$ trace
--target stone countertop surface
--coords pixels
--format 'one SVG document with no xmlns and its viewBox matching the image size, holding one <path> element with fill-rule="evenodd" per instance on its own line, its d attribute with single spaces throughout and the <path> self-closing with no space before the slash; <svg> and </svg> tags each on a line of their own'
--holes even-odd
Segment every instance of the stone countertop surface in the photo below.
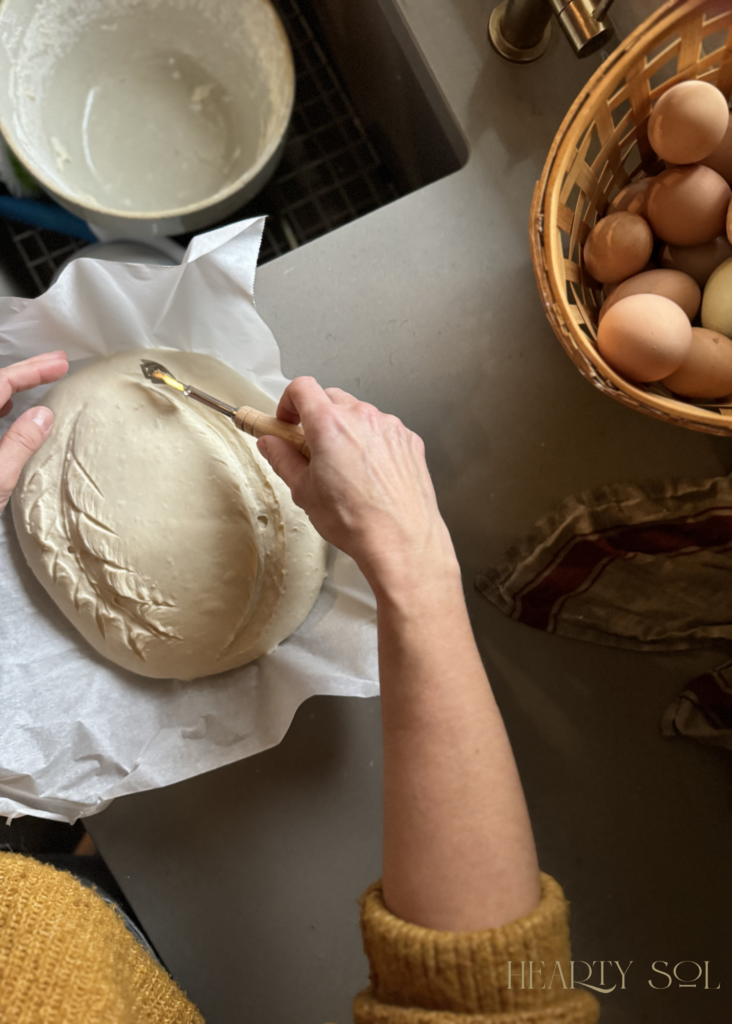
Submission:
<svg viewBox="0 0 732 1024">
<path fill-rule="evenodd" d="M 327 386 L 339 386 L 397 415 L 424 437 L 441 507 L 458 550 L 474 629 L 512 739 L 528 796 L 543 868 L 558 877 L 571 900 L 574 959 L 632 962 L 625 987 L 603 996 L 603 1024 L 642 1020 L 657 1024 L 718 1024 L 731 1009 L 726 931 L 732 910 L 727 874 L 732 841 L 729 754 L 659 735 L 659 714 L 684 681 L 720 660 L 718 654 L 660 656 L 608 649 L 538 634 L 504 618 L 474 591 L 474 577 L 551 504 L 567 495 L 615 480 L 724 474 L 732 467 L 732 442 L 657 422 L 608 399 L 583 380 L 556 340 L 537 297 L 526 228 L 532 191 L 561 118 L 601 58 L 578 61 L 558 31 L 545 59 L 523 68 L 501 62 L 485 42 L 492 0 L 398 0 L 397 13 L 414 39 L 469 147 L 462 169 L 261 268 L 255 285 L 258 308 L 279 341 L 285 375 L 311 374 Z M 272 1024 L 347 1024 L 353 994 L 367 983 L 355 898 L 380 872 L 380 741 L 378 700 L 314 698 L 301 707 L 283 744 L 263 754 L 166 789 L 124 798 L 88 822 L 89 829 L 168 968 L 212 1024 L 248 1021 Z M 714 989 L 651 989 L 652 962 L 709 961 Z M 614 18 L 623 36 L 658 5 L 653 0 L 619 0 Z"/>
</svg>

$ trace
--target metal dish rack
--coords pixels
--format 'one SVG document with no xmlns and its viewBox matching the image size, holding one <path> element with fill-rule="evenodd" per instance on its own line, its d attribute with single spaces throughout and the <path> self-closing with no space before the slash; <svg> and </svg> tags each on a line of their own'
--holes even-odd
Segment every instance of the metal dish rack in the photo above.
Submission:
<svg viewBox="0 0 732 1024">
<path fill-rule="evenodd" d="M 272 0 L 290 37 L 296 68 L 296 100 L 283 158 L 272 180 L 260 194 L 228 220 L 232 221 L 262 214 L 268 214 L 259 262 L 264 263 L 398 198 L 402 193 L 376 152 L 331 61 L 317 37 L 317 28 L 296 0 Z M 0 219 L 0 259 L 13 279 L 28 296 L 37 296 L 46 290 L 58 268 L 72 253 L 87 244 L 74 238 Z M 177 240 L 186 245 L 191 236 L 182 236 Z"/>
</svg>

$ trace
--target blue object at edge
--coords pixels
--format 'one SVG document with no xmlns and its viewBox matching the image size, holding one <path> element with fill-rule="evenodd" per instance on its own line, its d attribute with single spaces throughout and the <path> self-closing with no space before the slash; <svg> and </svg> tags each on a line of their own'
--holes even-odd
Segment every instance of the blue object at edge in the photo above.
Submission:
<svg viewBox="0 0 732 1024">
<path fill-rule="evenodd" d="M 0 216 L 35 227 L 71 236 L 92 243 L 98 240 L 85 221 L 54 203 L 40 202 L 36 200 L 0 195 Z"/>
</svg>

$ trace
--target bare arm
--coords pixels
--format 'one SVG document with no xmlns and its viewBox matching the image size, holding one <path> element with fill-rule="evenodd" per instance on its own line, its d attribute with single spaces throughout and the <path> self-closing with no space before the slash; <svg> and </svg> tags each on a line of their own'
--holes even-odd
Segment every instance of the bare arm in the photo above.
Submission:
<svg viewBox="0 0 732 1024">
<path fill-rule="evenodd" d="M 277 415 L 291 422 L 302 421 L 312 452 L 311 464 L 284 442 L 269 436 L 258 445 L 323 536 L 355 558 L 376 594 L 384 744 L 384 825 L 383 892 L 388 908 L 402 919 L 435 929 L 456 931 L 495 927 L 525 915 L 540 902 L 539 874 L 530 823 L 511 748 L 476 647 L 465 608 L 459 569 L 448 532 L 439 514 L 420 439 L 395 419 L 337 389 L 324 390 L 311 378 L 297 378 L 284 393 Z"/>
<path fill-rule="evenodd" d="M 384 738 L 384 819 L 383 894 L 388 907 L 401 918 L 438 930 L 463 931 L 498 926 L 525 915 L 539 903 L 539 875 L 530 823 L 511 748 L 472 636 L 457 572 L 446 571 L 411 590 L 400 588 L 378 602 L 379 652 L 382 687 L 382 718 Z"/>
</svg>

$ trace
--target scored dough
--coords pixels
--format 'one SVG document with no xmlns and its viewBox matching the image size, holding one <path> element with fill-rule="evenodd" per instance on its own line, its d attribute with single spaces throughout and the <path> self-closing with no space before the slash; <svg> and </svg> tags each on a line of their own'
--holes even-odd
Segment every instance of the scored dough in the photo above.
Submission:
<svg viewBox="0 0 732 1024">
<path fill-rule="evenodd" d="M 31 568 L 57 605 L 99 653 L 129 670 L 148 677 L 192 679 L 236 668 L 270 651 L 302 624 L 316 599 L 324 577 L 327 546 L 292 499 L 289 490 L 258 453 L 254 439 L 235 428 L 231 421 L 170 389 L 145 380 L 140 369 L 141 358 L 162 362 L 174 375 L 235 406 L 247 404 L 272 414 L 275 404 L 258 389 L 213 357 L 169 349 L 140 349 L 103 359 L 57 384 L 44 400 L 56 416 L 51 437 L 26 466 L 11 502 L 20 545 Z"/>
</svg>

